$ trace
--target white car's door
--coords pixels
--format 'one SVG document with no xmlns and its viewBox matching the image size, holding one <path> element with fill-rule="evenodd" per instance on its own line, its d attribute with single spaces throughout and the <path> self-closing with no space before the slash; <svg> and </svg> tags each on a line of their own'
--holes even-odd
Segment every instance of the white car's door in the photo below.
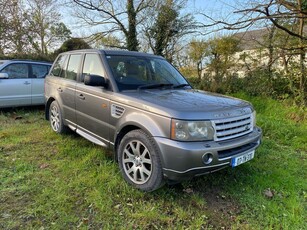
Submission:
<svg viewBox="0 0 307 230">
<path fill-rule="evenodd" d="M 3 107 L 20 106 L 27 105 L 31 105 L 31 90 L 32 82 L 29 76 L 29 68 L 28 64 L 18 63 L 12 63 L 3 68 L 0 73 L 6 73 L 9 78 L 0 78 L 0 108 Z"/>
<path fill-rule="evenodd" d="M 35 105 L 44 104 L 44 79 L 45 77 L 48 73 L 50 67 L 48 65 L 38 64 L 31 64 L 32 68 L 32 80 L 31 78 L 32 84 L 31 90 L 32 96 L 32 105 Z"/>
</svg>

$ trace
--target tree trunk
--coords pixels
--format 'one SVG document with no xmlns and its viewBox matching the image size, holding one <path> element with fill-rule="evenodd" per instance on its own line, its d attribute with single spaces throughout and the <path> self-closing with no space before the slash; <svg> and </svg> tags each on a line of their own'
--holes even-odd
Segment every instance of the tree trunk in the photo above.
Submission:
<svg viewBox="0 0 307 230">
<path fill-rule="evenodd" d="M 136 29 L 136 12 L 134 6 L 134 1 L 132 0 L 127 0 L 127 4 L 128 22 L 128 32 L 126 36 L 127 44 L 127 49 L 131 51 L 138 51 L 138 45 Z"/>
<path fill-rule="evenodd" d="M 304 42 L 302 38 L 300 38 L 300 75 L 299 92 L 299 96 L 301 101 L 301 105 L 304 106 L 306 105 L 305 96 L 305 75 L 306 71 L 305 66 L 305 53 Z M 304 17 L 303 13 L 300 13 L 299 16 L 299 35 L 301 36 L 303 35 L 304 23 Z M 302 0 L 298 0 L 299 11 L 302 12 Z"/>
</svg>

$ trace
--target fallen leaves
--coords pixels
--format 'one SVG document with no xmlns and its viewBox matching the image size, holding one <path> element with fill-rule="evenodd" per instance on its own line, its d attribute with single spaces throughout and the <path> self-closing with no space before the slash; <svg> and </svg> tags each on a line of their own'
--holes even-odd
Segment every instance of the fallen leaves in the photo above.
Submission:
<svg viewBox="0 0 307 230">
<path fill-rule="evenodd" d="M 44 163 L 39 166 L 40 169 L 44 169 L 49 167 L 49 164 L 48 163 Z"/>
<path fill-rule="evenodd" d="M 271 199 L 273 198 L 275 193 L 274 190 L 272 190 L 269 188 L 265 190 L 264 191 L 263 193 L 266 198 Z"/>
</svg>

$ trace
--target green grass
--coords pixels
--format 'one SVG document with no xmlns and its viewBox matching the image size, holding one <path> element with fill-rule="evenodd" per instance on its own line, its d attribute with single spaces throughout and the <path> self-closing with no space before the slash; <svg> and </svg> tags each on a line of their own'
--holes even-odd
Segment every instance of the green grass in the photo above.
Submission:
<svg viewBox="0 0 307 230">
<path fill-rule="evenodd" d="M 44 120 L 43 108 L 35 108 L 0 111 L 0 229 L 133 229 L 306 229 L 307 210 L 307 153 L 307 130 L 306 111 L 264 98 L 249 98 L 243 95 L 235 95 L 253 102 L 257 112 L 257 122 L 264 130 L 263 142 L 254 160 L 234 169 L 230 168 L 222 171 L 185 182 L 180 186 L 166 186 L 152 193 L 144 193 L 134 189 L 125 183 L 116 164 L 113 160 L 111 152 L 93 144 L 75 134 L 59 135 L 52 132 L 48 122 Z M 272 199 L 263 194 L 269 189 L 273 194 Z"/>
</svg>

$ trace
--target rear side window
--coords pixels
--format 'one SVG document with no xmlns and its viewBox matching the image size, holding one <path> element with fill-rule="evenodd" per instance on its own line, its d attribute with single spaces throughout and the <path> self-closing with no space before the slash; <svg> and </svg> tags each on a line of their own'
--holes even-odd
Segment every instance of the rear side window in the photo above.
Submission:
<svg viewBox="0 0 307 230">
<path fill-rule="evenodd" d="M 9 77 L 9 79 L 19 79 L 28 78 L 28 66 L 27 64 L 15 63 L 16 64 L 11 64 L 7 66 L 3 69 L 2 68 L 1 73 L 7 73 Z"/>
<path fill-rule="evenodd" d="M 65 66 L 67 55 L 63 55 L 59 56 L 55 63 L 51 72 L 51 75 L 60 77 L 62 72 L 65 67 Z"/>
<path fill-rule="evenodd" d="M 87 75 L 96 75 L 103 76 L 104 74 L 104 69 L 103 69 L 99 55 L 95 54 L 86 54 L 84 62 L 84 64 L 83 68 L 81 81 L 84 81 L 84 76 Z"/>
<path fill-rule="evenodd" d="M 73 54 L 75 55 L 70 55 L 70 56 L 66 72 L 66 74 L 65 78 L 73 80 L 76 80 L 79 67 L 80 66 L 81 56 L 80 54 Z"/>
<path fill-rule="evenodd" d="M 49 69 L 47 65 L 32 64 L 32 70 L 33 78 L 45 78 L 45 77 L 48 73 Z"/>
</svg>

